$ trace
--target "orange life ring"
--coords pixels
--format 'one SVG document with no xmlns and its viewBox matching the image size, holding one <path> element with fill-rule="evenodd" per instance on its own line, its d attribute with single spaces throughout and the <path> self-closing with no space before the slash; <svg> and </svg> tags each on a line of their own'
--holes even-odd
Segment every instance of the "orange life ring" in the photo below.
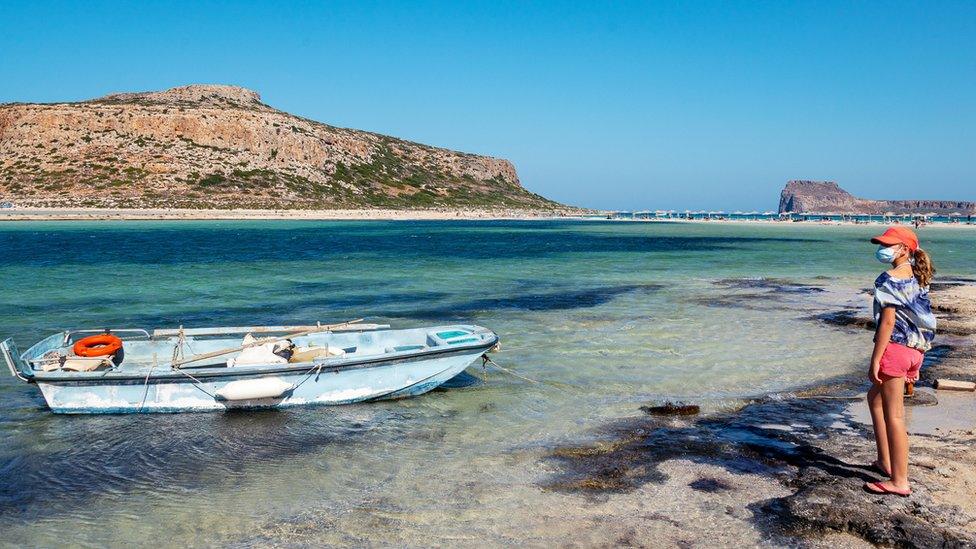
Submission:
<svg viewBox="0 0 976 549">
<path fill-rule="evenodd" d="M 119 337 L 109 334 L 100 334 L 83 338 L 77 341 L 73 346 L 73 351 L 77 356 L 90 357 L 113 355 L 121 349 L 123 345 L 122 341 Z"/>
</svg>

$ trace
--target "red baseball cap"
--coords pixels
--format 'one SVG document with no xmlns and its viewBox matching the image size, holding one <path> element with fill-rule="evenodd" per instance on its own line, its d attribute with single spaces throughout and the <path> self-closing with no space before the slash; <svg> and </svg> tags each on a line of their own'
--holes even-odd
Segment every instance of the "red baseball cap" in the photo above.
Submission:
<svg viewBox="0 0 976 549">
<path fill-rule="evenodd" d="M 897 244 L 904 244 L 909 250 L 913 252 L 917 250 L 919 246 L 916 234 L 909 228 L 902 226 L 894 226 L 888 228 L 883 234 L 872 238 L 871 242 L 879 245 L 890 246 Z"/>
</svg>

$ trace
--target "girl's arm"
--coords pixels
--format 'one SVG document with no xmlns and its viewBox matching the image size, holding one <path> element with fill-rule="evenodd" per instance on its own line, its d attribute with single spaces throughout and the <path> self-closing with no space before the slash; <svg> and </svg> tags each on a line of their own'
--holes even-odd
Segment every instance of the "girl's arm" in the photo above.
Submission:
<svg viewBox="0 0 976 549">
<path fill-rule="evenodd" d="M 874 340 L 874 347 L 871 359 L 869 374 L 869 380 L 876 385 L 881 385 L 882 381 L 879 376 L 880 364 L 881 357 L 887 347 L 894 329 L 896 312 L 895 307 L 890 306 L 882 308 Z"/>
</svg>

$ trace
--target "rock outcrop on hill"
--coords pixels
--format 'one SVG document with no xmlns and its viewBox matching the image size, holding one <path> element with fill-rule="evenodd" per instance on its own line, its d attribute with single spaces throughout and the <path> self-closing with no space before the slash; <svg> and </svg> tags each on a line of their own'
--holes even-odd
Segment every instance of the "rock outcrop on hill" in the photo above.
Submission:
<svg viewBox="0 0 976 549">
<path fill-rule="evenodd" d="M 836 182 L 793 180 L 787 183 L 780 196 L 779 213 L 808 213 L 893 214 L 925 214 L 934 213 L 942 215 L 954 214 L 969 215 L 976 214 L 976 202 L 925 200 L 874 200 L 858 198 L 839 187 Z"/>
<path fill-rule="evenodd" d="M 79 103 L 0 105 L 0 198 L 22 205 L 49 206 L 226 208 L 342 208 L 375 207 L 410 208 L 451 207 L 560 208 L 558 204 L 523 189 L 513 165 L 506 160 L 457 152 L 363 131 L 335 127 L 282 112 L 263 103 L 256 92 L 232 86 L 194 85 L 157 92 L 115 94 Z"/>
</svg>

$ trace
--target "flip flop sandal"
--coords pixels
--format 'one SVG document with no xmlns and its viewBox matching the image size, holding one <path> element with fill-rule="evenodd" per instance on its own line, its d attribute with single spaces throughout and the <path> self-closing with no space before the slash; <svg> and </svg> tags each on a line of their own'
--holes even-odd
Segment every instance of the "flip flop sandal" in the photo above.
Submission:
<svg viewBox="0 0 976 549">
<path fill-rule="evenodd" d="M 892 488 L 889 488 L 880 482 L 869 482 L 864 485 L 864 489 L 870 493 L 882 495 L 896 495 L 902 497 L 907 497 L 912 494 L 912 490 L 903 491 Z"/>
</svg>

